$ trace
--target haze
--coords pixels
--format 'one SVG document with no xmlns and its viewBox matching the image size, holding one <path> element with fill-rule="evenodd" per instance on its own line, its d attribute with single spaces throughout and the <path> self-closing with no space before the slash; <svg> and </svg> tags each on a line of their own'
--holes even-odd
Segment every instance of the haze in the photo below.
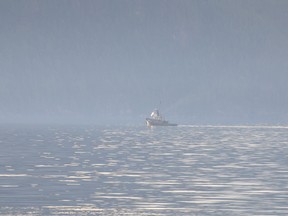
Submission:
<svg viewBox="0 0 288 216">
<path fill-rule="evenodd" d="M 168 120 L 181 124 L 288 124 L 288 119 L 288 60 L 288 0 L 217 0 L 150 0 L 52 0 L 40 1 L 33 0 L 15 1 L 0 1 L 0 123 L 81 123 L 104 124 L 144 124 L 144 119 L 156 107 L 160 109 Z"/>
</svg>

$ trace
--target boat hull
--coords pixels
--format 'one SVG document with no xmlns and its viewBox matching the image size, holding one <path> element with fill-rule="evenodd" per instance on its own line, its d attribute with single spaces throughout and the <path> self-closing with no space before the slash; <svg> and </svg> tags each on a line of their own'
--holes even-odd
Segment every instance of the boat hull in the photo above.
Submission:
<svg viewBox="0 0 288 216">
<path fill-rule="evenodd" d="M 146 117 L 146 122 L 147 126 L 150 126 L 148 127 L 153 126 L 177 126 L 177 124 L 171 123 L 167 122 L 169 121 L 155 119 L 147 118 Z"/>
</svg>

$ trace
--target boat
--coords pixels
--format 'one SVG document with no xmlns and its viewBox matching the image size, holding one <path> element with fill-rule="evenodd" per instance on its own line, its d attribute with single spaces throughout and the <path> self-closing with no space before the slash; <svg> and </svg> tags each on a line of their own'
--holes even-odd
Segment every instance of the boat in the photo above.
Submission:
<svg viewBox="0 0 288 216">
<path fill-rule="evenodd" d="M 164 119 L 164 118 L 160 113 L 158 109 L 156 109 L 151 113 L 150 118 L 146 118 L 146 124 L 148 127 L 155 126 L 177 126 L 177 124 L 168 122 L 168 121 Z"/>
</svg>

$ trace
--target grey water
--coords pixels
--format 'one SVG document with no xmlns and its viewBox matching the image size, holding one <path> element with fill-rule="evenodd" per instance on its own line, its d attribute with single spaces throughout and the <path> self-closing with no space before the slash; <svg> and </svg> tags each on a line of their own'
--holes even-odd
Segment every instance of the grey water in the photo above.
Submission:
<svg viewBox="0 0 288 216">
<path fill-rule="evenodd" d="M 11 126 L 0 126 L 0 215 L 7 215 L 288 215 L 288 127 L 274 126 L 187 126 L 150 128 L 142 127 L 110 127 L 88 126 Z"/>
</svg>

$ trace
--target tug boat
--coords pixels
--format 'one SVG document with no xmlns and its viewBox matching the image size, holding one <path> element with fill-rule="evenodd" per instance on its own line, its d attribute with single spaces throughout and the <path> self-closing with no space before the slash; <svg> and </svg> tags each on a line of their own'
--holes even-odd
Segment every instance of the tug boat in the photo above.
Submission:
<svg viewBox="0 0 288 216">
<path fill-rule="evenodd" d="M 176 126 L 178 125 L 174 123 L 170 123 L 166 120 L 164 118 L 160 113 L 159 110 L 156 109 L 151 113 L 150 118 L 146 118 L 146 124 L 148 127 L 157 126 Z"/>
</svg>

